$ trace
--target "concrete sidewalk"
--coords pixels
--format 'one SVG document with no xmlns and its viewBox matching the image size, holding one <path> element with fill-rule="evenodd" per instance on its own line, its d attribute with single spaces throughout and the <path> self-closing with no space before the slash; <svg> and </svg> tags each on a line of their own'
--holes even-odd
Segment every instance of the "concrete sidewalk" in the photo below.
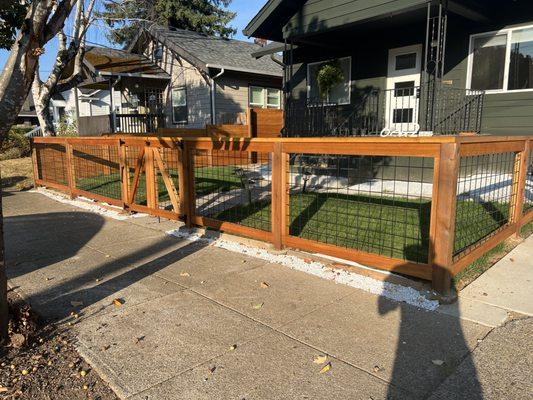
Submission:
<svg viewBox="0 0 533 400">
<path fill-rule="evenodd" d="M 461 309 L 456 304 L 448 313 L 428 312 L 278 265 L 197 242 L 168 237 L 162 232 L 176 227 L 175 223 L 148 217 L 117 221 L 54 201 L 38 193 L 6 193 L 4 198 L 6 233 L 6 252 L 10 282 L 43 316 L 67 324 L 70 320 L 79 340 L 79 350 L 122 399 L 392 399 L 453 398 L 458 382 L 470 398 L 495 398 L 505 389 L 507 398 L 526 398 L 532 391 L 530 320 L 521 320 L 497 329 L 456 317 Z M 327 372 L 319 373 L 324 365 L 312 362 L 317 355 L 327 355 L 332 368 Z M 516 340 L 498 340 L 502 328 Z M 518 350 L 524 355 L 524 363 L 512 362 Z M 79 311 L 80 318 L 73 320 L 69 313 Z M 113 299 L 119 299 L 124 305 L 113 305 Z M 491 362 L 490 371 L 486 370 L 487 359 Z"/>
</svg>

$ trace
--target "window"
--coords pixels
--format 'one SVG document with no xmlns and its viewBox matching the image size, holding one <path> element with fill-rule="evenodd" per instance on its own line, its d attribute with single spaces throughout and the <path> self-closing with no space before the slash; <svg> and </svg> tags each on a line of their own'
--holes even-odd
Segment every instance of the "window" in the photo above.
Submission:
<svg viewBox="0 0 533 400">
<path fill-rule="evenodd" d="M 280 90 L 276 89 L 267 88 L 267 108 L 280 108 Z"/>
<path fill-rule="evenodd" d="M 172 120 L 174 124 L 184 124 L 188 123 L 188 114 L 187 105 L 186 88 L 184 87 L 176 87 L 172 89 L 172 95 L 171 99 L 172 103 Z"/>
<path fill-rule="evenodd" d="M 407 53 L 409 54 L 404 54 L 396 56 L 395 66 L 395 70 L 400 71 L 400 70 L 411 69 L 416 68 L 417 54 L 418 53 Z"/>
<path fill-rule="evenodd" d="M 469 62 L 469 87 L 472 89 L 492 91 L 502 91 L 533 90 L 533 26 L 508 29 L 493 33 L 475 35 L 471 36 L 471 50 Z"/>
<path fill-rule="evenodd" d="M 326 98 L 321 96 L 317 78 L 319 72 L 322 67 L 332 60 L 308 64 L 307 73 L 307 83 L 308 101 L 313 102 L 327 101 L 327 102 L 339 104 L 349 104 L 350 102 L 351 63 L 351 58 L 349 57 L 337 59 L 339 65 L 343 73 L 343 81 L 332 88 Z"/>
<path fill-rule="evenodd" d="M 250 86 L 249 95 L 249 106 L 257 108 L 274 108 L 279 109 L 281 104 L 280 97 L 281 99 L 281 93 L 279 89 L 271 88 L 266 88 L 254 86 Z"/>
<path fill-rule="evenodd" d="M 155 61 L 161 61 L 163 58 L 163 47 L 161 46 L 156 46 L 153 52 L 153 57 Z"/>
</svg>

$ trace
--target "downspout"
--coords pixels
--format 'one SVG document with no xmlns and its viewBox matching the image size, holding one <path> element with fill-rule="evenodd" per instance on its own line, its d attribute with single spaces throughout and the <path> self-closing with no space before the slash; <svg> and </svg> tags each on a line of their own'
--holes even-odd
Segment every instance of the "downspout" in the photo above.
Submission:
<svg viewBox="0 0 533 400">
<path fill-rule="evenodd" d="M 225 73 L 225 69 L 223 67 L 218 74 L 211 78 L 210 77 L 211 93 L 211 121 L 212 125 L 216 125 L 216 104 L 215 106 L 216 98 L 216 85 L 215 80 L 221 76 Z M 206 66 L 209 68 L 209 65 Z"/>
</svg>

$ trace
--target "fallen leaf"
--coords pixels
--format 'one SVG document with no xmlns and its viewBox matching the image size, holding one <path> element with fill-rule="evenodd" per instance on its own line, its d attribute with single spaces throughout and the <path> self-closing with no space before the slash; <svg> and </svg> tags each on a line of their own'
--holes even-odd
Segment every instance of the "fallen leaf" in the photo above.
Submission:
<svg viewBox="0 0 533 400">
<path fill-rule="evenodd" d="M 432 360 L 432 363 L 435 365 L 440 366 L 444 364 L 444 361 L 443 360 L 435 359 L 436 360 Z"/>
<path fill-rule="evenodd" d="M 8 391 L 9 389 L 5 387 L 0 387 L 0 393 L 4 393 Z"/>
<path fill-rule="evenodd" d="M 29 373 L 29 371 L 25 369 L 21 371 L 21 374 L 24 375 L 28 375 Z"/>
<path fill-rule="evenodd" d="M 313 363 L 318 364 L 324 364 L 327 360 L 327 356 L 318 355 L 314 357 L 313 362 Z"/>
<path fill-rule="evenodd" d="M 144 340 L 145 336 L 139 336 L 141 337 L 137 337 L 135 342 L 138 343 Z"/>
<path fill-rule="evenodd" d="M 373 367 L 373 371 L 376 373 L 382 370 L 382 368 L 376 365 L 376 366 Z"/>
<path fill-rule="evenodd" d="M 264 304 L 265 303 L 259 303 L 252 305 L 253 309 L 256 309 L 257 310 L 262 308 Z"/>
<path fill-rule="evenodd" d="M 235 350 L 237 347 L 236 343 L 235 345 L 234 343 L 231 347 L 230 345 L 230 350 Z"/>
<path fill-rule="evenodd" d="M 123 299 L 117 298 L 113 300 L 113 304 L 118 307 L 122 306 L 125 302 Z"/>
<path fill-rule="evenodd" d="M 210 368 L 209 366 L 209 371 L 211 374 L 215 372 L 216 368 L 216 366 L 211 366 Z"/>
<path fill-rule="evenodd" d="M 261 282 L 261 284 L 260 284 L 262 288 L 268 288 L 270 285 L 266 282 Z"/>
<path fill-rule="evenodd" d="M 308 264 L 309 264 L 313 261 L 311 259 L 307 258 L 306 257 L 303 261 Z"/>
<path fill-rule="evenodd" d="M 20 348 L 21 347 L 25 344 L 26 340 L 25 336 L 21 334 L 17 333 L 18 334 L 13 334 L 11 337 L 11 345 L 16 348 Z"/>
<path fill-rule="evenodd" d="M 190 277 L 190 273 L 186 272 L 182 272 L 181 271 L 180 276 L 185 277 Z"/>
<path fill-rule="evenodd" d="M 328 362 L 320 371 L 321 375 L 323 373 L 325 373 L 331 370 L 331 366 L 332 367 L 330 362 Z"/>
<path fill-rule="evenodd" d="M 87 371 L 83 370 L 80 371 L 80 376 L 85 377 L 87 375 Z"/>
<path fill-rule="evenodd" d="M 512 258 L 508 259 L 512 262 L 516 261 Z"/>
</svg>

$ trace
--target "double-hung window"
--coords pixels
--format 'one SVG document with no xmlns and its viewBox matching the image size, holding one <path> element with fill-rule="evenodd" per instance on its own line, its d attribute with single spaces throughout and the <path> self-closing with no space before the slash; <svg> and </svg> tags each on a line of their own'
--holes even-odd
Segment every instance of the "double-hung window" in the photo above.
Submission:
<svg viewBox="0 0 533 400">
<path fill-rule="evenodd" d="M 186 87 L 173 87 L 171 91 L 172 113 L 172 120 L 174 124 L 187 124 L 188 122 L 187 98 L 186 91 Z"/>
<path fill-rule="evenodd" d="M 335 60 L 342 71 L 342 81 L 331 88 L 326 95 L 321 94 L 318 82 L 318 75 L 322 67 L 333 61 L 331 60 L 307 64 L 307 98 L 310 103 L 317 102 L 325 102 L 343 105 L 344 104 L 350 104 L 351 67 L 351 57 L 346 57 Z"/>
<path fill-rule="evenodd" d="M 498 32 L 474 35 L 471 37 L 469 63 L 469 75 L 468 84 L 471 89 L 499 92 L 526 90 L 533 90 L 533 26 L 506 29 Z"/>
<path fill-rule="evenodd" d="M 279 89 L 271 88 L 267 88 L 255 86 L 250 86 L 249 95 L 249 103 L 250 107 L 254 108 L 270 108 L 279 109 L 281 106 L 281 92 Z"/>
</svg>

